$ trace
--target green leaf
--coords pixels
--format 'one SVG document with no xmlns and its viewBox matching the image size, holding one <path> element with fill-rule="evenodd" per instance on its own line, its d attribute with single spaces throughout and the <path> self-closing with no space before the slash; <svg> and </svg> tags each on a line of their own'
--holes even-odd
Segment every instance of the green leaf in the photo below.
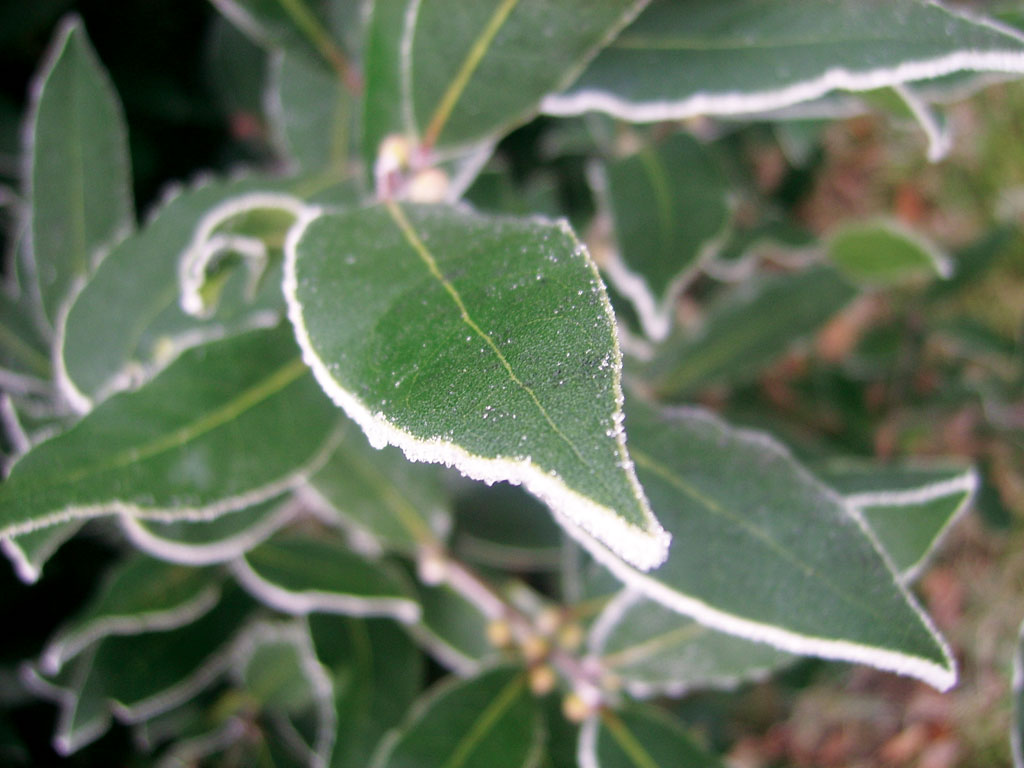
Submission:
<svg viewBox="0 0 1024 768">
<path fill-rule="evenodd" d="M 304 500 L 327 522 L 367 537 L 381 549 L 414 556 L 419 546 L 445 538 L 451 526 L 449 503 L 438 468 L 412 464 L 395 448 L 376 450 L 368 444 L 362 432 L 353 424 L 346 423 L 337 448 L 329 460 L 311 477 L 309 487 L 303 490 Z"/>
<path fill-rule="evenodd" d="M 37 321 L 39 313 L 28 287 L 7 282 L 0 287 L 0 372 L 6 393 L 25 391 L 49 394 L 49 384 L 51 377 L 50 344 L 40 331 Z"/>
<path fill-rule="evenodd" d="M 498 137 L 535 114 L 541 97 L 570 83 L 586 62 L 646 4 L 646 0 L 565 0 L 556 4 L 534 0 L 493 0 L 468 4 L 459 0 L 411 1 L 408 6 L 406 27 L 400 50 L 403 97 L 413 125 L 406 126 L 428 147 L 443 148 L 469 144 L 488 137 Z M 522 55 L 529 50 L 545 52 L 542 57 Z"/>
<path fill-rule="evenodd" d="M 978 487 L 978 475 L 972 467 L 928 464 L 882 465 L 874 462 L 847 460 L 835 460 L 814 467 L 817 475 L 842 494 L 846 503 L 860 512 L 905 581 L 914 580 L 949 529 L 970 506 Z"/>
<path fill-rule="evenodd" d="M 69 520 L 119 513 L 162 519 L 207 519 L 269 499 L 302 482 L 323 455 L 337 419 L 299 357 L 286 327 L 251 332 L 186 352 L 143 389 L 111 397 L 66 432 L 36 446 L 15 464 L 7 481 L 0 486 L 0 536 L 10 536 Z"/>
<path fill-rule="evenodd" d="M 858 224 L 844 228 L 833 237 L 828 246 L 828 257 L 842 273 L 853 281 L 871 286 L 888 286 L 925 281 L 937 277 L 948 278 L 953 267 L 947 258 L 917 236 L 890 223 Z"/>
<path fill-rule="evenodd" d="M 89 276 L 104 257 L 108 249 L 132 231 L 134 219 L 126 130 L 120 103 L 87 38 L 80 19 L 70 15 L 58 29 L 48 55 L 32 89 L 32 100 L 27 133 L 30 153 L 29 198 L 31 209 L 31 249 L 33 268 L 46 317 L 55 327 L 69 294 Z"/>
<path fill-rule="evenodd" d="M 410 627 L 411 634 L 428 653 L 447 668 L 462 676 L 474 675 L 485 662 L 493 659 L 495 649 L 487 640 L 488 616 L 481 612 L 480 608 L 446 585 L 432 586 L 421 585 L 416 589 L 422 614 L 419 622 Z"/>
<path fill-rule="evenodd" d="M 863 663 L 921 679 L 944 691 L 956 681 L 955 665 L 946 646 L 876 546 L 860 517 L 792 458 L 787 451 L 765 434 L 734 429 L 704 411 L 689 409 L 659 410 L 636 402 L 628 414 L 632 451 L 639 475 L 656 511 L 674 537 L 668 562 L 646 575 L 623 563 L 594 539 L 579 537 L 590 552 L 628 586 L 663 605 L 721 631 L 772 645 L 792 653 Z"/>
<path fill-rule="evenodd" d="M 683 399 L 690 397 L 702 387 L 714 384 L 736 385 L 748 381 L 799 339 L 815 332 L 856 294 L 832 269 L 814 268 L 800 273 L 776 276 L 747 284 L 714 303 L 709 309 L 700 330 L 696 332 L 679 332 L 662 345 L 645 371 L 652 389 L 664 398 Z"/>
<path fill-rule="evenodd" d="M 491 487 L 471 486 L 459 499 L 456 506 L 456 523 L 451 546 L 460 558 L 486 566 L 519 572 L 556 570 L 560 565 L 564 537 L 561 529 L 551 518 L 545 507 L 519 488 L 505 484 L 497 484 Z"/>
<path fill-rule="evenodd" d="M 317 659 L 308 629 L 303 623 L 260 622 L 249 627 L 236 646 L 233 663 L 233 670 L 243 689 L 259 708 L 260 716 L 269 731 L 268 739 L 276 742 L 304 766 L 328 766 L 334 744 L 337 720 L 334 704 L 335 692 L 330 674 Z"/>
<path fill-rule="evenodd" d="M 382 743 L 371 764 L 372 768 L 524 768 L 535 763 L 541 744 L 542 731 L 536 701 L 528 689 L 525 672 L 518 668 L 501 667 L 483 672 L 471 679 L 443 682 L 432 689 L 419 701 L 403 727 L 392 732 Z"/>
<path fill-rule="evenodd" d="M 272 132 L 296 171 L 312 175 L 344 174 L 348 160 L 356 105 L 354 97 L 339 81 L 321 68 L 309 66 L 301 57 L 285 54 L 273 59 L 267 98 L 267 110 Z"/>
<path fill-rule="evenodd" d="M 599 658 L 602 669 L 620 679 L 627 692 L 639 699 L 666 695 L 675 698 L 702 688 L 733 688 L 744 682 L 763 679 L 776 670 L 793 662 L 794 656 L 771 646 L 720 632 L 642 597 L 639 593 L 623 591 L 606 606 L 591 629 L 588 650 Z"/>
<path fill-rule="evenodd" d="M 208 571 L 171 565 L 140 555 L 136 555 L 112 568 L 100 590 L 85 608 L 50 639 L 40 657 L 39 666 L 47 674 L 56 674 L 66 662 L 94 643 L 108 636 L 137 634 L 174 629 L 193 622 L 213 608 L 220 599 L 221 591 L 218 580 Z"/>
<path fill-rule="evenodd" d="M 142 230 L 116 247 L 72 303 L 59 345 L 59 381 L 66 396 L 84 410 L 119 390 L 140 385 L 191 347 L 252 328 L 275 325 L 282 310 L 280 294 L 274 280 L 267 280 L 254 297 L 243 279 L 229 279 L 221 289 L 218 311 L 206 319 L 186 314 L 179 305 L 178 257 L 189 246 L 194 232 L 208 220 L 209 212 L 257 190 L 290 189 L 293 183 L 254 178 L 228 182 L 211 182 L 172 195 Z"/>
<path fill-rule="evenodd" d="M 424 673 L 424 660 L 407 635 L 392 622 L 385 620 L 359 620 L 337 615 L 311 614 L 308 619 L 318 658 L 330 669 L 334 678 L 338 729 L 331 766 L 335 768 L 366 768 L 373 750 L 386 731 L 399 723 L 422 688 Z"/>
<path fill-rule="evenodd" d="M 228 19 L 256 42 L 271 49 L 285 51 L 303 59 L 308 65 L 320 67 L 340 78 L 354 83 L 354 74 L 339 41 L 334 38 L 324 3 L 318 0 L 211 0 L 214 6 Z"/>
<path fill-rule="evenodd" d="M 198 566 L 225 562 L 235 559 L 272 536 L 276 531 L 296 518 L 299 512 L 296 503 L 290 499 L 275 498 L 240 510 L 227 513 L 210 520 L 150 520 L 128 515 L 120 516 L 121 528 L 127 539 L 138 549 L 160 559 L 185 565 Z"/>
<path fill-rule="evenodd" d="M 610 307 L 593 263 L 566 225 L 479 216 L 457 208 L 386 204 L 344 213 L 306 215 L 288 237 L 284 294 L 301 348 L 323 389 L 364 429 L 373 445 L 397 444 L 411 460 L 445 463 L 478 480 L 517 482 L 642 568 L 662 561 L 668 543 L 650 512 L 629 462 L 620 425 L 620 360 Z"/>
<path fill-rule="evenodd" d="M 409 595 L 407 586 L 379 563 L 367 561 L 347 549 L 341 540 L 321 534 L 315 537 L 291 534 L 276 537 L 247 552 L 233 564 L 232 571 L 242 586 L 256 598 L 282 612 L 299 615 L 315 612 L 333 612 L 356 616 L 390 616 L 407 623 L 416 621 L 420 614 L 418 605 Z"/>
<path fill-rule="evenodd" d="M 671 329 L 677 295 L 688 275 L 713 252 L 724 237 L 730 218 L 729 185 L 722 168 L 710 151 L 687 133 L 676 133 L 658 144 L 646 146 L 634 155 L 607 163 L 604 167 L 604 193 L 611 216 L 618 248 L 602 267 L 619 292 L 631 300 L 646 334 L 655 341 L 663 340 Z"/>
<path fill-rule="evenodd" d="M 620 711 L 606 710 L 584 723 L 580 733 L 579 764 L 603 768 L 713 768 L 722 765 L 721 761 L 704 751 L 687 732 L 683 724 L 661 709 L 648 705 L 632 704 Z"/>
<path fill-rule="evenodd" d="M 768 6 L 758 0 L 725 0 L 711 4 L 695 0 L 654 0 L 645 12 L 592 62 L 580 78 L 567 90 L 544 100 L 543 109 L 550 114 L 569 115 L 597 109 L 633 122 L 676 120 L 701 115 L 736 115 L 760 113 L 819 98 L 835 90 L 861 91 L 935 78 L 958 71 L 1024 72 L 1024 41 L 980 17 L 921 0 L 898 0 L 878 5 L 852 0 L 836 0 L 825 5 L 815 0 L 777 0 Z"/>
<path fill-rule="evenodd" d="M 218 605 L 194 622 L 170 631 L 106 637 L 91 651 L 82 655 L 52 682 L 34 671 L 30 683 L 40 694 L 56 700 L 61 710 L 54 739 L 54 748 L 63 756 L 74 752 L 99 737 L 109 728 L 112 712 L 121 723 L 137 723 L 175 708 L 212 684 L 229 665 L 232 639 L 252 607 L 252 603 L 234 590 L 225 592 Z"/>
<path fill-rule="evenodd" d="M 372 178 L 381 143 L 388 135 L 405 133 L 402 111 L 401 48 L 406 15 L 410 0 L 369 0 L 369 4 L 364 55 L 364 87 L 362 97 L 362 156 L 368 178 Z"/>
<path fill-rule="evenodd" d="M 83 522 L 76 520 L 24 533 L 17 536 L 0 539 L 0 548 L 10 561 L 18 578 L 26 584 L 33 584 L 39 580 L 44 565 L 63 544 L 75 535 L 82 526 Z"/>
</svg>

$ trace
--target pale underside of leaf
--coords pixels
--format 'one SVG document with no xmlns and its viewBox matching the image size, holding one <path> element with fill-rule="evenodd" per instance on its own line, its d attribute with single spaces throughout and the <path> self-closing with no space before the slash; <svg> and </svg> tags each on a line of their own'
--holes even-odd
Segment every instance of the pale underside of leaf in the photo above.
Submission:
<svg viewBox="0 0 1024 768">
<path fill-rule="evenodd" d="M 330 282 L 347 291 L 345 268 L 367 258 L 366 248 L 377 248 L 380 258 L 391 258 L 395 270 L 407 271 L 420 297 L 428 290 L 439 304 L 435 310 L 428 304 L 422 320 L 409 314 L 408 324 L 446 323 L 444 334 L 480 344 L 479 351 L 494 372 L 490 387 L 518 400 L 539 433 L 522 440 L 542 438 L 561 455 L 574 454 L 568 467 L 579 475 L 579 468 L 591 465 L 555 419 L 562 416 L 548 410 L 531 387 L 524 383 L 492 337 L 472 317 L 479 307 L 469 307 L 443 270 L 465 271 L 455 254 L 433 254 L 423 240 L 439 230 L 442 237 L 451 233 L 446 227 L 465 227 L 465 240 L 472 243 L 475 235 L 488 238 L 490 220 L 455 209 L 416 207 L 411 214 L 394 203 L 350 213 L 351 226 L 340 227 L 341 220 L 314 208 L 305 212 L 287 237 L 284 290 L 291 320 L 305 360 L 330 398 L 361 426 L 374 446 L 398 445 L 410 460 L 446 464 L 473 478 L 488 482 L 505 481 L 520 484 L 583 528 L 604 541 L 619 554 L 645 569 L 665 559 L 668 540 L 650 513 L 628 457 L 620 424 L 621 412 L 620 360 L 610 308 L 592 263 L 564 226 L 540 223 L 545 239 L 559 237 L 571 253 L 552 252 L 537 268 L 550 267 L 562 258 L 581 259 L 579 295 L 568 300 L 596 301 L 597 314 L 591 321 L 598 330 L 608 325 L 608 348 L 594 380 L 614 399 L 603 434 L 608 442 L 586 450 L 617 456 L 598 492 L 606 498 L 622 498 L 616 510 L 587 496 L 591 489 L 570 486 L 559 473 L 561 466 L 541 466 L 521 449 L 520 430 L 511 444 L 496 445 L 490 432 L 484 442 L 469 433 L 479 449 L 459 444 L 465 438 L 451 427 L 441 433 L 428 431 L 434 423 L 464 425 L 471 414 L 450 404 L 451 412 L 437 411 L 441 400 L 435 399 L 430 412 L 403 410 L 386 397 L 376 408 L 360 397 L 358 379 L 338 362 L 364 353 L 351 344 L 366 345 L 366 341 L 354 338 L 339 347 L 335 320 L 327 326 L 329 306 L 323 298 Z M 375 272 L 363 294 L 381 312 L 389 295 L 404 289 L 406 282 L 379 284 Z M 525 256 L 541 245 L 530 235 L 514 240 Z M 506 229 L 523 226 L 528 233 L 539 223 L 518 224 L 507 219 L 494 221 Z M 407 378 L 419 385 L 419 375 L 392 376 L 396 392 Z M 419 363 L 412 359 L 395 362 L 418 371 Z M 495 434 L 502 434 L 498 411 L 494 414 Z M 452 393 L 434 392 L 433 397 L 451 400 Z M 478 409 L 485 421 L 494 406 Z M 341 237 L 355 237 L 355 243 L 337 244 Z M 436 228 L 425 236 L 416 227 Z M 464 355 L 461 349 L 451 349 L 451 355 Z M 614 493 L 602 488 L 614 482 Z M 405 305 L 393 311 L 411 311 Z"/>
</svg>

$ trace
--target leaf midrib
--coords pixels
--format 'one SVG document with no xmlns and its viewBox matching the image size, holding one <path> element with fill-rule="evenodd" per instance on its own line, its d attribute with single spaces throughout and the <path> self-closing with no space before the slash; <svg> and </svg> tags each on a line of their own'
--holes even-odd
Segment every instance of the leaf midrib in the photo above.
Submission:
<svg viewBox="0 0 1024 768">
<path fill-rule="evenodd" d="M 494 353 L 512 381 L 528 395 L 550 428 L 570 449 L 580 462 L 589 470 L 593 471 L 592 467 L 569 437 L 559 428 L 545 408 L 534 391 L 517 376 L 508 360 L 491 337 L 477 324 L 470 314 L 458 291 L 441 271 L 435 259 L 405 215 L 401 207 L 392 201 L 386 201 L 387 210 L 407 243 L 424 263 L 430 273 L 442 286 L 452 299 L 460 313 L 461 319 Z"/>
<path fill-rule="evenodd" d="M 293 383 L 308 370 L 300 357 L 295 357 L 263 380 L 239 393 L 232 399 L 201 417 L 165 435 L 140 446 L 134 446 L 117 452 L 103 460 L 80 468 L 63 476 L 48 481 L 47 486 L 59 483 L 75 484 L 95 474 L 123 468 L 182 446 L 235 419 Z"/>
<path fill-rule="evenodd" d="M 798 559 L 763 529 L 752 525 L 741 517 L 702 493 L 671 470 L 644 452 L 634 448 L 631 453 L 635 463 L 660 477 L 681 492 L 688 496 L 710 512 L 724 518 L 747 533 L 751 537 L 763 543 L 781 559 L 804 573 L 807 577 L 815 580 L 844 603 L 864 611 L 881 623 L 885 623 L 889 620 L 877 611 L 873 604 L 858 599 L 829 580 L 825 574 Z"/>
<path fill-rule="evenodd" d="M 520 0 L 503 0 L 471 47 L 452 80 L 445 91 L 432 116 L 423 137 L 423 143 L 429 147 L 434 146 L 471 79 L 494 39 Z"/>
<path fill-rule="evenodd" d="M 498 721 L 512 705 L 521 692 L 525 684 L 525 677 L 519 673 L 514 679 L 509 682 L 499 694 L 483 711 L 466 734 L 457 744 L 450 758 L 440 768 L 462 768 L 473 752 L 479 745 Z"/>
</svg>

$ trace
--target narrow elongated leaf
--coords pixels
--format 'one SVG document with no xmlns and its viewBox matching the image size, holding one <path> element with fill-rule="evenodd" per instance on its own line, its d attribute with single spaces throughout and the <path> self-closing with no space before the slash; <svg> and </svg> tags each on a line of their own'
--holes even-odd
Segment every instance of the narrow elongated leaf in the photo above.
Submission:
<svg viewBox="0 0 1024 768">
<path fill-rule="evenodd" d="M 843 229 L 832 238 L 828 247 L 828 255 L 833 264 L 849 278 L 864 284 L 878 286 L 888 286 L 931 279 L 938 277 L 945 278 L 951 276 L 952 266 L 947 257 L 919 238 L 890 224 L 864 224 Z"/>
<path fill-rule="evenodd" d="M 331 407 L 304 366 L 286 328 L 251 332 L 186 353 L 142 390 L 113 396 L 67 431 L 35 447 L 15 464 L 7 481 L 0 486 L 0 535 L 8 536 L 70 520 L 120 512 L 161 519 L 207 519 L 272 498 L 303 480 L 324 449 L 336 422 Z"/>
<path fill-rule="evenodd" d="M 589 58 L 645 5 L 647 0 L 565 0 L 556 4 L 535 0 L 489 0 L 467 4 L 458 0 L 414 0 L 409 5 L 407 25 L 401 51 L 403 96 L 413 124 L 409 127 L 429 147 L 452 147 L 503 134 L 535 113 L 541 97 L 570 83 Z M 522 55 L 528 50 L 544 50 L 544 57 Z"/>
<path fill-rule="evenodd" d="M 289 186 L 281 181 L 253 178 L 230 182 L 212 182 L 174 195 L 139 232 L 116 247 L 71 305 L 63 334 L 58 340 L 62 390 L 86 411 L 92 401 L 102 400 L 117 390 L 140 385 L 188 348 L 250 328 L 275 324 L 281 308 L 279 291 L 273 280 L 267 280 L 257 296 L 248 296 L 244 279 L 230 279 L 222 289 L 217 312 L 207 319 L 188 315 L 179 307 L 178 257 L 189 244 L 195 231 L 210 209 L 255 190 L 274 190 Z"/>
<path fill-rule="evenodd" d="M 636 154 L 607 164 L 604 169 L 605 193 L 613 222 L 618 252 L 602 267 L 619 292 L 631 300 L 646 334 L 656 341 L 663 340 L 671 330 L 676 292 L 686 275 L 714 250 L 715 243 L 722 239 L 729 219 L 728 184 L 723 171 L 711 153 L 689 134 L 677 133 L 657 145 L 646 147 Z"/>
<path fill-rule="evenodd" d="M 620 711 L 607 710 L 585 722 L 580 732 L 579 755 L 580 764 L 597 768 L 657 768 L 671 766 L 675 768 L 715 768 L 722 765 L 721 761 L 704 751 L 686 731 L 684 725 L 661 709 L 647 705 L 633 704 Z"/>
<path fill-rule="evenodd" d="M 225 514 L 211 520 L 176 520 L 172 521 L 150 520 L 123 514 L 120 519 L 122 531 L 136 548 L 154 557 L 171 562 L 194 566 L 225 562 L 237 558 L 250 549 L 260 544 L 297 516 L 298 512 L 295 502 L 274 499 L 253 506 Z"/>
<path fill-rule="evenodd" d="M 363 60 L 364 72 L 364 84 L 362 103 L 362 155 L 368 179 L 372 177 L 381 142 L 389 134 L 404 134 L 406 129 L 402 112 L 401 47 L 407 10 L 412 0 L 370 0 L 370 8 L 366 28 L 366 40 Z"/>
<path fill-rule="evenodd" d="M 409 463 L 397 449 L 374 450 L 356 426 L 350 423 L 345 428 L 335 453 L 312 478 L 304 494 L 326 521 L 370 537 L 380 548 L 414 555 L 420 545 L 444 538 L 451 525 L 449 503 L 437 468 Z"/>
<path fill-rule="evenodd" d="M 666 341 L 645 371 L 655 391 L 665 398 L 684 399 L 701 387 L 713 384 L 738 384 L 747 381 L 798 340 L 814 332 L 854 296 L 854 290 L 831 269 L 815 268 L 796 274 L 775 277 L 749 285 L 721 300 L 709 309 L 701 330 L 695 333 L 680 333 Z"/>
<path fill-rule="evenodd" d="M 926 0 L 897 0 L 879 5 L 852 0 L 783 0 L 766 5 L 756 0 L 726 0 L 711 4 L 695 0 L 657 0 L 599 56 L 567 91 L 544 100 L 543 109 L 551 114 L 566 115 L 597 109 L 634 122 L 680 119 L 702 114 L 737 115 L 763 112 L 818 98 L 834 90 L 862 91 L 938 77 L 958 71 L 1024 72 L 1024 39 L 1009 29 Z"/>
<path fill-rule="evenodd" d="M 335 740 L 337 718 L 334 705 L 335 691 L 329 672 L 318 662 L 307 627 L 300 623 L 279 623 L 261 622 L 248 628 L 235 649 L 234 674 L 246 692 L 257 704 L 270 732 L 268 736 L 302 765 L 325 768 L 329 763 Z"/>
<path fill-rule="evenodd" d="M 275 58 L 272 65 L 270 85 L 266 98 L 268 114 L 273 131 L 286 155 L 298 171 L 308 174 L 344 174 L 351 145 L 356 105 L 355 98 L 336 77 L 318 67 L 311 66 L 302 59 L 293 55 L 284 54 Z"/>
<path fill-rule="evenodd" d="M 528 687 L 525 674 L 521 669 L 501 667 L 483 672 L 471 679 L 438 685 L 419 701 L 407 722 L 386 739 L 371 764 L 373 768 L 439 768 L 450 766 L 465 768 L 527 768 L 536 759 L 542 734 L 537 704 Z"/>
<path fill-rule="evenodd" d="M 265 603 L 283 612 L 302 615 L 315 611 L 340 613 L 357 616 L 390 616 L 406 622 L 416 621 L 420 614 L 418 606 L 408 593 L 407 587 L 379 563 L 369 562 L 349 551 L 338 538 L 286 535 L 276 537 L 251 550 L 234 563 L 233 571 L 240 582 L 250 593 Z"/>
<path fill-rule="evenodd" d="M 592 262 L 565 224 L 477 216 L 458 208 L 386 204 L 339 214 L 309 215 L 289 234 L 284 288 L 290 316 L 305 357 L 325 391 L 364 429 L 373 445 L 395 444 L 412 460 L 446 463 L 477 479 L 519 483 L 642 568 L 663 561 L 668 542 L 649 510 L 627 456 L 621 418 L 620 360 L 610 307 Z"/>
<path fill-rule="evenodd" d="M 591 629 L 589 651 L 599 657 L 603 669 L 619 678 L 627 691 L 638 699 L 664 695 L 676 697 L 699 688 L 732 688 L 744 682 L 762 679 L 779 668 L 794 662 L 794 656 L 769 645 L 722 633 L 645 598 L 638 593 L 624 591 L 608 604 Z"/>
<path fill-rule="evenodd" d="M 102 735 L 110 725 L 112 714 L 124 723 L 137 723 L 174 708 L 213 683 L 229 665 L 231 641 L 252 608 L 252 603 L 235 589 L 225 593 L 216 607 L 194 622 L 170 631 L 107 637 L 91 652 L 84 654 L 53 682 L 37 674 L 33 683 L 40 693 L 58 701 L 61 711 L 54 740 L 55 748 L 62 754 L 70 754 Z"/>
<path fill-rule="evenodd" d="M 659 410 L 637 403 L 629 412 L 631 443 L 639 474 L 657 512 L 674 537 L 668 562 L 646 575 L 625 565 L 595 541 L 582 538 L 589 551 L 629 586 L 665 606 L 727 633 L 771 644 L 789 652 L 864 663 L 922 679 L 943 690 L 955 683 L 956 673 L 948 649 L 878 549 L 867 528 L 839 496 L 815 479 L 779 445 L 763 434 L 733 429 L 703 410 Z"/>
<path fill-rule="evenodd" d="M 31 254 L 45 315 L 54 326 L 70 291 L 96 269 L 107 249 L 130 232 L 134 219 L 126 131 L 120 103 L 87 38 L 80 19 L 70 16 L 59 28 L 49 54 L 33 88 L 29 126 L 31 230 Z"/>
<path fill-rule="evenodd" d="M 406 634 L 390 620 L 359 620 L 337 615 L 311 614 L 308 619 L 318 659 L 331 671 L 335 681 L 335 700 L 338 728 L 331 764 L 332 768 L 367 768 L 373 750 L 385 732 L 399 723 L 422 688 L 424 672 L 424 659 Z"/>
<path fill-rule="evenodd" d="M 120 564 L 111 571 L 100 591 L 85 609 L 51 639 L 41 655 L 40 668 L 49 674 L 56 674 L 68 660 L 90 645 L 108 636 L 139 634 L 150 631 L 169 630 L 191 623 L 214 607 L 219 600 L 221 592 L 218 580 L 208 571 L 171 565 L 143 556 L 136 556 Z"/>
<path fill-rule="evenodd" d="M 920 465 L 890 466 L 846 460 L 829 462 L 814 468 L 820 477 L 843 495 L 847 504 L 859 510 L 904 579 L 910 581 L 917 576 L 947 531 L 970 506 L 978 487 L 978 477 L 973 468 L 960 466 Z"/>
</svg>

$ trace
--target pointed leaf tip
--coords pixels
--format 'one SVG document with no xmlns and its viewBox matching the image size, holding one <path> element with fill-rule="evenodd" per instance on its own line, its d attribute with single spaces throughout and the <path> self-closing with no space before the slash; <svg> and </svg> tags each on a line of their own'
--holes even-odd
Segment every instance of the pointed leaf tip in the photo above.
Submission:
<svg viewBox="0 0 1024 768">
<path fill-rule="evenodd" d="M 286 248 L 285 293 L 291 319 L 305 359 L 326 392 L 364 429 L 372 445 L 398 445 L 410 460 L 446 464 L 477 480 L 521 484 L 553 509 L 641 569 L 653 568 L 666 558 L 669 538 L 653 517 L 626 450 L 622 421 L 621 362 L 610 305 L 592 260 L 564 223 L 481 216 L 456 207 L 385 204 L 341 213 L 310 213 L 290 232 Z"/>
</svg>

